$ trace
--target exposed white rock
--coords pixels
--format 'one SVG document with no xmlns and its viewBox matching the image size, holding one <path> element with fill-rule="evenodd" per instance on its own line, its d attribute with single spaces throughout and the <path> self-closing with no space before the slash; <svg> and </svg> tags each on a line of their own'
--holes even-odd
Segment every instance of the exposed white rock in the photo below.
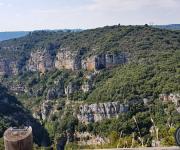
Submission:
<svg viewBox="0 0 180 150">
<path fill-rule="evenodd" d="M 97 104 L 98 103 L 87 105 L 89 104 L 80 105 L 79 108 L 79 113 L 77 115 L 77 119 L 78 117 L 79 121 L 86 123 L 91 122 L 97 122 L 107 118 L 118 117 L 119 114 L 122 113 L 127 112 L 129 108 L 129 106 L 124 104 L 120 104 L 119 102 L 109 102 L 105 103 L 101 103 Z"/>
<path fill-rule="evenodd" d="M 96 136 L 88 132 L 77 132 L 75 133 L 75 137 L 77 140 L 79 145 L 100 145 L 102 144 L 109 143 L 109 140 L 106 138 L 100 137 L 102 136 L 96 135 Z"/>
</svg>

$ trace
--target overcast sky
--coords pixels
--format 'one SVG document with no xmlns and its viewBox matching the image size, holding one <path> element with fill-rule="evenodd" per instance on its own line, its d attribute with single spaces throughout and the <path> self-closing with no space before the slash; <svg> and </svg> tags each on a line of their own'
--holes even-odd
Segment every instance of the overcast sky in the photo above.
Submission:
<svg viewBox="0 0 180 150">
<path fill-rule="evenodd" d="M 108 25 L 121 24 L 125 25 L 144 24 L 154 23 L 155 24 L 169 24 L 180 23 L 180 0 L 0 0 L 0 31 L 34 30 L 41 29 L 47 29 L 82 28 L 84 29 L 89 28 L 93 28 Z"/>
</svg>

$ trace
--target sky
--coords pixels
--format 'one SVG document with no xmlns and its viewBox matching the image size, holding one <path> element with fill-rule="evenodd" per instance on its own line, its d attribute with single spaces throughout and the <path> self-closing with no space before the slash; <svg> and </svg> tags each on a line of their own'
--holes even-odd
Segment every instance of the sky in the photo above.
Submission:
<svg viewBox="0 0 180 150">
<path fill-rule="evenodd" d="M 46 29 L 86 29 L 118 24 L 127 25 L 155 24 L 176 24 L 180 23 L 180 0 L 0 0 L 0 31 L 26 31 Z"/>
</svg>

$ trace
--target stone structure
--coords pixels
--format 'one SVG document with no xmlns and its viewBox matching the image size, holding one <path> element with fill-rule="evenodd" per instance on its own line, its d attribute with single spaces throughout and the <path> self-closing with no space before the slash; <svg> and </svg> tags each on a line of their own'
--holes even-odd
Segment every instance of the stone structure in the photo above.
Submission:
<svg viewBox="0 0 180 150">
<path fill-rule="evenodd" d="M 48 70 L 52 70 L 54 67 L 53 59 L 51 55 L 48 51 L 44 50 L 37 50 L 39 51 L 33 52 L 31 53 L 30 58 L 28 62 L 27 69 L 31 71 L 38 71 L 42 73 L 44 73 Z"/>
<path fill-rule="evenodd" d="M 32 150 L 33 148 L 33 143 L 32 128 L 30 127 L 26 127 L 22 129 L 12 128 L 12 127 L 8 129 L 7 129 L 4 134 L 4 140 L 5 150 Z"/>
<path fill-rule="evenodd" d="M 80 105 L 79 108 L 79 113 L 77 115 L 78 120 L 81 122 L 86 123 L 93 122 L 97 122 L 107 118 L 118 117 L 119 114 L 122 113 L 127 112 L 129 108 L 129 106 L 124 104 L 120 104 L 119 102 L 108 102 L 106 103 L 101 103 L 97 104 L 97 103 L 89 105 L 88 104 Z"/>
</svg>

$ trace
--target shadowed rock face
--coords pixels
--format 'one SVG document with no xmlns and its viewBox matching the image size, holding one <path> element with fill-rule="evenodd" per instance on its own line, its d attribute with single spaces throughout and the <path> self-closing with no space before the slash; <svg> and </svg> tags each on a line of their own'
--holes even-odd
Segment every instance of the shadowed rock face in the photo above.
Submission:
<svg viewBox="0 0 180 150">
<path fill-rule="evenodd" d="M 50 141 L 49 136 L 47 132 L 39 122 L 31 116 L 30 112 L 27 111 L 22 105 L 15 97 L 8 94 L 7 89 L 3 87 L 0 84 L 0 119 L 5 120 L 8 124 L 10 126 L 16 126 L 18 127 L 23 125 L 24 126 L 32 126 L 33 132 L 33 139 L 36 144 L 44 146 L 48 146 L 50 143 Z M 7 127 L 3 127 L 3 124 L 2 125 L 3 128 L 0 130 L 0 135 L 1 137 L 3 133 L 2 129 L 6 130 Z M 0 121 L 0 125 L 1 127 L 1 123 Z"/>
<path fill-rule="evenodd" d="M 54 65 L 52 56 L 51 55 L 48 51 L 44 50 L 45 51 L 39 51 L 32 53 L 31 54 L 30 58 L 27 65 L 27 69 L 31 71 L 38 71 L 42 73 L 45 73 L 45 71 L 54 69 Z"/>
<path fill-rule="evenodd" d="M 0 76 L 7 75 L 14 75 L 18 74 L 19 70 L 17 66 L 18 66 L 16 61 L 6 59 L 0 58 Z"/>
<path fill-rule="evenodd" d="M 115 53 L 111 54 L 106 54 L 105 58 L 106 56 L 105 60 L 106 58 L 106 68 L 110 68 L 118 64 L 122 64 L 126 63 L 127 59 L 126 57 L 127 57 L 124 53 L 120 53 L 116 54 Z"/>
<path fill-rule="evenodd" d="M 119 64 L 123 64 L 126 63 L 127 59 L 127 56 L 123 53 L 103 53 L 103 54 L 92 56 L 82 61 L 82 68 L 90 71 L 103 69 L 104 68 L 110 68 L 115 66 Z"/>
<path fill-rule="evenodd" d="M 86 123 L 93 122 L 97 122 L 107 118 L 118 117 L 118 114 L 123 113 L 128 111 L 129 106 L 127 105 L 121 104 L 118 102 L 106 102 L 108 103 L 103 103 L 87 105 L 88 104 L 82 105 L 79 108 L 79 114 L 78 112 L 77 116 L 79 120 L 80 121 Z"/>
</svg>

